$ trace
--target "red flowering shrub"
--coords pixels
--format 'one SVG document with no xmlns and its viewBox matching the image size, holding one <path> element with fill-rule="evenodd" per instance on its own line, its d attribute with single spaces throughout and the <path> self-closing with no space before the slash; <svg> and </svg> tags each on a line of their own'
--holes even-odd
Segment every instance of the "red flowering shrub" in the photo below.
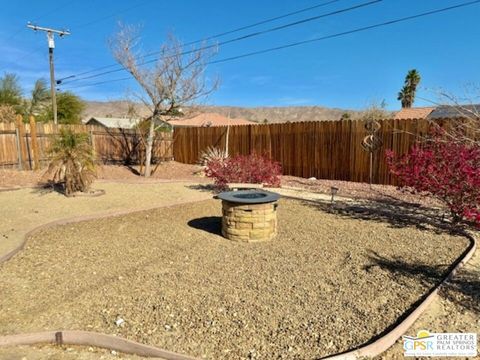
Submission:
<svg viewBox="0 0 480 360">
<path fill-rule="evenodd" d="M 480 226 L 480 146 L 443 141 L 439 136 L 435 136 L 431 141 L 425 143 L 422 147 L 414 146 L 408 154 L 396 158 L 393 152 L 387 152 L 387 161 L 391 172 L 397 176 L 402 184 L 414 192 L 432 195 L 446 204 L 450 210 L 454 221 L 469 220 Z"/>
<path fill-rule="evenodd" d="M 248 155 L 237 155 L 233 157 L 222 160 L 212 160 L 207 162 L 205 170 L 206 176 L 214 179 L 215 185 L 219 189 L 224 189 L 227 183 L 242 183 L 263 184 L 267 186 L 275 187 L 280 185 L 281 165 L 265 156 L 254 154 Z"/>
</svg>

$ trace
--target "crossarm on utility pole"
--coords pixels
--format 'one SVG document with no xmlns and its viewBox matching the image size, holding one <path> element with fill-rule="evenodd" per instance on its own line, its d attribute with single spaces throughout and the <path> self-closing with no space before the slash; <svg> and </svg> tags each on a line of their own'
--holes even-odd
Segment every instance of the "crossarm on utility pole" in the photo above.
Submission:
<svg viewBox="0 0 480 360">
<path fill-rule="evenodd" d="M 43 31 L 47 33 L 48 44 L 49 48 L 49 55 L 50 77 L 51 94 L 52 102 L 52 108 L 54 124 L 58 124 L 57 117 L 56 90 L 56 86 L 54 70 L 54 60 L 53 51 L 55 47 L 54 37 L 55 33 L 62 37 L 66 35 L 70 35 L 70 32 L 66 30 L 60 30 L 42 27 L 28 23 L 27 27 L 35 31 Z"/>
</svg>

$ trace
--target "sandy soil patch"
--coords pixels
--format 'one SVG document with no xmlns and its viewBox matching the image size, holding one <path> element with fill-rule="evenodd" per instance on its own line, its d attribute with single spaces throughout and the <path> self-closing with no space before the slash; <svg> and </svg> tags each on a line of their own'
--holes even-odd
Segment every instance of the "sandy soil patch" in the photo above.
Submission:
<svg viewBox="0 0 480 360">
<path fill-rule="evenodd" d="M 220 208 L 219 201 L 209 200 L 199 203 L 64 226 L 38 233 L 15 258 L 0 266 L 0 308 L 8 310 L 0 313 L 0 332 L 4 334 L 62 328 L 90 330 L 116 334 L 173 351 L 211 359 L 273 358 L 310 359 L 346 350 L 366 342 L 389 327 L 441 278 L 451 263 L 467 248 L 468 240 L 436 229 L 419 230 L 407 224 L 401 226 L 327 213 L 315 206 L 285 199 L 279 206 L 280 231 L 277 240 L 261 244 L 240 244 L 231 242 L 218 235 Z M 413 276 L 404 270 L 419 267 L 434 267 L 436 275 L 431 277 Z M 114 325 L 118 317 L 126 320 L 123 326 Z"/>
<path fill-rule="evenodd" d="M 97 167 L 97 179 L 102 180 L 144 181 L 163 180 L 188 180 L 196 182 L 210 181 L 197 173 L 202 169 L 199 166 L 180 163 L 173 161 L 160 164 L 155 172 L 149 180 L 138 175 L 139 166 L 127 167 L 118 165 L 103 165 Z M 0 169 L 0 189 L 3 187 L 29 187 L 36 186 L 45 182 L 43 176 L 45 169 L 37 171 L 21 171 L 14 169 Z"/>
<path fill-rule="evenodd" d="M 6 347 L 0 347 L 0 359 L 3 360 L 65 360 L 107 360 L 124 359 L 135 360 L 144 359 L 146 358 L 127 354 L 123 354 L 102 349 L 90 347 L 68 346 L 40 345 L 42 346 L 28 346 Z"/>
<path fill-rule="evenodd" d="M 310 180 L 303 178 L 291 176 L 282 176 L 282 186 L 300 188 L 309 192 L 325 194 L 330 196 L 332 186 L 339 188 L 338 196 L 348 198 L 378 200 L 390 200 L 403 201 L 420 204 L 428 206 L 441 206 L 438 202 L 427 198 L 405 192 L 399 192 L 396 186 L 378 185 L 373 185 L 371 189 L 369 184 L 344 181 L 317 179 L 319 180 Z M 194 165 L 180 163 L 172 161 L 160 164 L 158 169 L 150 179 L 146 179 L 138 175 L 139 166 L 135 166 L 130 168 L 125 166 L 106 165 L 97 167 L 97 175 L 99 180 L 108 180 L 132 182 L 151 182 L 157 180 L 187 180 L 197 182 L 211 182 L 211 180 L 201 175 L 201 167 Z M 34 186 L 41 182 L 41 177 L 44 171 L 35 171 L 0 170 L 0 189 L 3 187 L 17 187 Z"/>
<path fill-rule="evenodd" d="M 480 333 L 480 254 L 478 250 L 472 258 L 440 292 L 439 296 L 418 320 L 413 325 L 406 335 L 415 335 L 420 330 L 428 330 L 431 332 Z M 379 360 L 384 359 L 401 360 L 405 359 L 402 340 L 400 338 L 395 345 L 383 354 L 375 359 Z M 480 339 L 478 339 L 478 347 L 480 350 Z M 480 234 L 478 231 L 476 234 L 478 240 Z M 463 359 L 459 357 L 454 359 Z"/>
<path fill-rule="evenodd" d="M 343 197 L 357 199 L 381 201 L 402 201 L 421 205 L 439 207 L 443 205 L 434 199 L 412 194 L 405 191 L 399 191 L 398 187 L 389 185 L 382 185 L 374 184 L 370 187 L 369 183 L 362 183 L 345 181 L 321 179 L 313 180 L 291 176 L 282 176 L 282 186 L 287 186 L 304 189 L 309 192 L 331 195 L 331 187 L 335 187 L 339 189 L 337 195 L 339 197 Z"/>
<path fill-rule="evenodd" d="M 57 220 L 85 215 L 90 215 L 110 213 L 116 211 L 125 211 L 167 205 L 177 202 L 183 202 L 211 198 L 211 193 L 196 190 L 196 185 L 192 183 L 166 183 L 162 184 L 150 183 L 135 184 L 113 183 L 98 183 L 94 184 L 94 188 L 105 190 L 105 195 L 97 197 L 66 197 L 56 191 L 26 188 L 13 191 L 0 192 L 0 245 L 0 256 L 5 254 L 22 242 L 26 233 L 37 226 Z"/>
</svg>

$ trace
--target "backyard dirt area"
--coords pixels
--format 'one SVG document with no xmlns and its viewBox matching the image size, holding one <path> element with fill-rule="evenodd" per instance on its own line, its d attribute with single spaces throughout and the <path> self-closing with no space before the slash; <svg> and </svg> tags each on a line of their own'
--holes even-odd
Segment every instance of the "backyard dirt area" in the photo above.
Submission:
<svg viewBox="0 0 480 360">
<path fill-rule="evenodd" d="M 371 186 L 367 183 L 334 180 L 316 179 L 311 180 L 303 178 L 291 176 L 282 176 L 282 187 L 289 187 L 300 188 L 310 192 L 321 193 L 331 195 L 331 188 L 334 187 L 338 188 L 337 196 L 355 199 L 378 200 L 383 201 L 390 200 L 401 201 L 428 206 L 433 206 L 438 207 L 442 205 L 434 199 L 404 191 L 399 191 L 399 187 L 388 185 L 382 185 L 374 184 Z"/>
<path fill-rule="evenodd" d="M 480 254 L 477 250 L 473 257 L 439 293 L 437 298 L 413 325 L 405 335 L 415 336 L 421 330 L 426 330 L 437 333 L 441 332 L 464 333 L 480 333 Z M 396 344 L 376 359 L 377 360 L 389 359 L 394 360 L 401 360 L 405 359 L 402 340 L 400 338 Z M 475 358 L 472 357 L 466 358 L 458 357 L 454 359 L 471 360 Z M 478 347 L 480 350 L 480 339 L 478 339 Z M 480 234 L 477 231 L 476 235 L 478 240 Z M 479 359 L 478 355 L 475 359 Z"/>
<path fill-rule="evenodd" d="M 440 206 L 442 205 L 433 199 L 415 195 L 405 191 L 401 192 L 397 187 L 386 185 L 371 185 L 364 183 L 360 183 L 344 181 L 318 179 L 314 180 L 285 175 L 281 180 L 282 187 L 292 187 L 315 193 L 331 195 L 331 187 L 339 188 L 337 196 L 346 198 L 378 200 L 396 200 L 429 206 Z M 179 180 L 206 183 L 212 180 L 205 177 L 200 166 L 172 161 L 161 163 L 149 180 L 138 175 L 139 166 L 130 167 L 118 165 L 103 165 L 97 167 L 97 179 L 104 181 L 143 182 L 152 182 L 160 180 Z M 45 181 L 43 175 L 45 170 L 39 171 L 23 171 L 4 169 L 0 171 L 0 188 L 35 186 Z"/>
<path fill-rule="evenodd" d="M 124 354 L 94 347 L 68 346 L 59 346 L 49 345 L 28 346 L 4 347 L 0 347 L 0 359 L 3 360 L 84 360 L 110 360 L 121 359 L 136 360 L 145 359 L 145 358 L 128 354 Z"/>
<path fill-rule="evenodd" d="M 422 230 L 409 223 L 380 221 L 367 216 L 358 216 L 347 208 L 331 213 L 319 206 L 292 200 L 282 200 L 279 207 L 279 233 L 275 241 L 255 244 L 242 244 L 228 241 L 220 236 L 220 204 L 216 199 L 207 201 L 52 228 L 36 234 L 14 258 L 0 266 L 0 309 L 0 333 L 5 334 L 63 328 L 97 331 L 114 334 L 169 350 L 210 359 L 272 358 L 307 359 L 340 352 L 362 344 L 384 331 L 441 279 L 449 267 L 467 248 L 469 241 L 464 237 L 452 235 L 442 228 L 425 224 Z M 114 324 L 119 318 L 125 321 L 120 327 Z M 420 268 L 427 272 L 428 277 L 419 275 Z"/>
<path fill-rule="evenodd" d="M 139 167 L 137 166 L 132 167 L 112 165 L 103 165 L 97 167 L 97 179 L 102 180 L 109 180 L 132 181 L 138 182 L 143 181 L 166 180 L 187 180 L 198 182 L 210 181 L 200 174 L 201 167 L 194 165 L 183 164 L 173 161 L 160 163 L 157 169 L 150 179 L 146 179 L 138 175 Z M 20 187 L 35 186 L 45 182 L 44 174 L 46 169 L 35 171 L 20 171 L 13 169 L 0 169 L 0 189 L 3 187 Z"/>
</svg>

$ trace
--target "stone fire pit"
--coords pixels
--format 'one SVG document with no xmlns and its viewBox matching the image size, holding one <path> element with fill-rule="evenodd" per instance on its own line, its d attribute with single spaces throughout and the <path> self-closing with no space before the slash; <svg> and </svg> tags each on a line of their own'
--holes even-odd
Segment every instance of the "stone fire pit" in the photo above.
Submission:
<svg viewBox="0 0 480 360">
<path fill-rule="evenodd" d="M 273 239 L 277 232 L 277 218 L 276 214 L 277 202 L 281 195 L 275 193 L 262 190 L 242 190 L 240 191 L 232 191 L 220 193 L 218 196 L 222 201 L 222 235 L 227 238 L 234 241 L 252 242 L 265 241 Z"/>
</svg>

